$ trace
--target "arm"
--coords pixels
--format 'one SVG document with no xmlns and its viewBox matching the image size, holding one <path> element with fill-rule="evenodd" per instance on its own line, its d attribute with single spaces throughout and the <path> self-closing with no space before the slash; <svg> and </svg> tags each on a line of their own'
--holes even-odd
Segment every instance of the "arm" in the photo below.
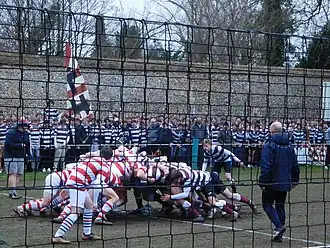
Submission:
<svg viewBox="0 0 330 248">
<path fill-rule="evenodd" d="M 191 188 L 189 187 L 184 187 L 183 190 L 183 192 L 178 194 L 172 195 L 170 197 L 171 200 L 175 200 L 184 199 L 188 197 L 191 190 Z"/>
<path fill-rule="evenodd" d="M 67 132 L 66 136 L 67 134 L 66 142 L 64 146 L 65 146 L 69 143 L 71 134 L 71 132 L 70 128 L 68 128 Z M 73 144 L 75 144 L 75 138 L 72 134 Z"/>
<path fill-rule="evenodd" d="M 204 155 L 204 161 L 202 167 L 202 171 L 206 171 L 207 168 L 209 164 L 209 158 L 205 156 L 205 153 Z"/>
<path fill-rule="evenodd" d="M 262 150 L 261 157 L 261 161 L 260 165 L 261 167 L 261 171 L 259 179 L 259 182 L 260 186 L 266 186 L 266 185 L 271 183 L 272 170 L 274 158 L 274 155 L 269 143 L 266 143 Z"/>
<path fill-rule="evenodd" d="M 96 157 L 100 156 L 100 150 L 93 152 L 89 152 L 85 154 L 81 155 L 80 154 L 80 159 L 88 159 L 86 158 Z"/>
<path fill-rule="evenodd" d="M 26 152 L 28 156 L 29 160 L 31 157 L 31 153 L 30 138 L 30 134 L 27 132 L 25 132 L 26 138 Z"/>
</svg>

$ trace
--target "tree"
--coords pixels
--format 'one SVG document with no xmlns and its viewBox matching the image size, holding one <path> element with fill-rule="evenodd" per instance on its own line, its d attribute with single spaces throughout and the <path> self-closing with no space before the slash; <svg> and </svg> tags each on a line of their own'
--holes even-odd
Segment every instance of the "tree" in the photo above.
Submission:
<svg viewBox="0 0 330 248">
<path fill-rule="evenodd" d="M 142 57 L 143 43 L 144 41 L 142 37 L 141 32 L 139 28 L 136 24 L 132 24 L 125 22 L 123 22 L 121 26 L 121 30 L 116 33 L 115 41 L 116 57 L 126 58 L 133 59 L 137 59 Z"/>
<path fill-rule="evenodd" d="M 320 69 L 330 69 L 330 23 L 326 23 L 322 29 L 320 33 L 320 38 L 318 38 L 312 39 L 308 46 L 307 50 L 307 54 L 306 56 L 301 58 L 297 67 L 311 68 Z"/>
<path fill-rule="evenodd" d="M 285 61 L 285 38 L 283 34 L 289 31 L 293 31 L 292 19 L 290 14 L 291 9 L 285 7 L 287 2 L 284 0 L 263 0 L 263 9 L 260 22 L 264 23 L 263 31 L 271 34 L 266 36 L 264 41 L 267 47 L 266 56 L 266 61 L 267 65 L 278 66 L 283 66 Z M 273 35 L 277 33 L 279 35 Z"/>
<path fill-rule="evenodd" d="M 90 15 L 80 13 L 96 14 L 100 15 L 117 10 L 111 5 L 109 0 L 70 0 L 72 1 L 56 0 L 0 0 L 0 4 L 17 6 L 17 8 L 9 8 L 3 7 L 0 15 L 3 22 L 7 25 L 2 25 L 0 32 L 1 37 L 7 38 L 0 40 L 0 45 L 8 50 L 17 52 L 20 47 L 22 52 L 32 54 L 62 55 L 64 52 L 64 46 L 67 41 L 75 44 L 75 55 L 82 56 L 90 53 L 92 47 L 88 45 L 91 39 L 95 38 L 94 30 L 96 21 L 96 18 Z"/>
<path fill-rule="evenodd" d="M 183 54 L 182 50 L 179 49 L 174 51 L 175 50 L 165 49 L 165 48 L 159 41 L 155 40 L 153 40 L 148 46 L 147 51 L 148 55 L 148 59 L 155 60 L 177 61 L 182 61 L 183 59 Z"/>
<path fill-rule="evenodd" d="M 114 44 L 112 44 L 111 40 L 107 37 L 106 32 L 104 17 L 103 16 L 99 16 L 96 20 L 95 31 L 95 41 L 94 39 L 95 48 L 92 50 L 91 55 L 93 57 L 97 57 L 101 59 L 104 58 L 110 58 L 115 56 L 115 53 Z"/>
<path fill-rule="evenodd" d="M 221 0 L 154 0 L 166 13 L 171 17 L 165 21 L 181 22 L 186 24 L 201 27 L 199 28 L 194 27 L 192 28 L 182 25 L 178 25 L 175 34 L 182 42 L 186 55 L 190 61 L 197 62 L 206 62 L 210 59 L 215 62 L 242 64 L 248 63 L 246 51 L 247 51 L 252 39 L 246 35 L 246 33 L 232 31 L 231 29 L 256 29 L 256 13 L 260 12 L 259 8 L 260 0 L 235 0 L 231 1 Z M 210 29 L 207 27 L 218 27 Z"/>
</svg>

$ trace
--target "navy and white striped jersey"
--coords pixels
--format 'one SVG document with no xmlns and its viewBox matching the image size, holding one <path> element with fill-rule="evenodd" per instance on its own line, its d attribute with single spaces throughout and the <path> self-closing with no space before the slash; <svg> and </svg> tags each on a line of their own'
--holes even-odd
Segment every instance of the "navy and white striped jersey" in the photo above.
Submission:
<svg viewBox="0 0 330 248">
<path fill-rule="evenodd" d="M 30 141 L 31 147 L 39 147 L 40 145 L 40 139 L 41 135 L 40 126 L 37 124 L 32 124 L 30 130 Z"/>
<path fill-rule="evenodd" d="M 111 142 L 113 145 L 117 145 L 121 143 L 119 141 L 123 136 L 124 138 L 124 134 L 123 129 L 121 126 L 116 127 L 114 125 L 111 129 Z"/>
<path fill-rule="evenodd" d="M 210 133 L 210 139 L 211 139 L 213 144 L 217 144 L 218 142 L 217 140 L 219 132 L 221 129 L 220 127 L 216 127 L 212 126 Z"/>
<path fill-rule="evenodd" d="M 46 127 L 42 127 L 41 129 L 40 127 L 40 145 L 44 148 L 49 148 L 54 146 L 54 139 L 55 135 L 54 134 L 54 130 L 50 128 Z"/>
<path fill-rule="evenodd" d="M 212 180 L 209 172 L 198 170 L 192 170 L 191 168 L 187 167 L 185 168 L 180 168 L 179 171 L 183 180 L 184 184 L 182 185 L 189 187 L 198 187 L 203 186 L 210 182 Z"/>
<path fill-rule="evenodd" d="M 1 143 L 4 144 L 5 142 L 6 134 L 8 130 L 8 126 L 6 124 L 2 124 L 0 127 L 0 145 Z"/>
<path fill-rule="evenodd" d="M 264 142 L 268 139 L 269 135 L 269 131 L 266 127 L 265 129 L 261 130 L 259 134 L 259 140 L 262 142 Z"/>
<path fill-rule="evenodd" d="M 59 114 L 57 110 L 53 108 L 45 108 L 44 111 L 44 118 L 47 120 L 58 119 Z"/>
<path fill-rule="evenodd" d="M 257 144 L 260 140 L 260 132 L 258 131 L 256 131 L 252 130 L 254 131 L 249 131 L 248 135 L 248 139 L 250 144 Z"/>
<path fill-rule="evenodd" d="M 128 138 L 128 142 L 132 144 L 132 145 L 136 145 L 139 144 L 140 138 L 140 129 L 137 127 L 131 127 L 126 130 L 126 134 Z"/>
<path fill-rule="evenodd" d="M 302 143 L 306 140 L 306 136 L 304 131 L 302 130 L 295 129 L 293 132 L 293 139 L 294 143 Z"/>
<path fill-rule="evenodd" d="M 184 143 L 185 134 L 184 130 L 177 128 L 173 129 L 171 129 L 172 135 L 172 139 L 171 143 L 174 144 L 180 144 Z"/>
<path fill-rule="evenodd" d="M 70 137 L 70 128 L 66 125 L 60 125 L 55 128 L 54 132 L 56 143 L 55 145 L 59 145 L 66 146 L 68 144 Z"/>
<path fill-rule="evenodd" d="M 244 131 L 237 131 L 233 133 L 233 138 L 236 144 L 237 143 L 241 144 L 245 143 L 246 137 L 246 135 Z"/>
<path fill-rule="evenodd" d="M 315 137 L 315 143 L 319 144 L 323 144 L 324 142 L 324 134 L 323 130 L 318 129 L 316 132 Z"/>
<path fill-rule="evenodd" d="M 107 126 L 106 124 L 102 130 L 102 136 L 105 144 L 111 144 L 112 132 L 111 126 Z"/>
<path fill-rule="evenodd" d="M 215 163 L 228 162 L 232 160 L 232 154 L 229 150 L 225 149 L 221 146 L 217 145 L 212 145 L 209 152 L 205 151 L 204 152 L 204 160 L 203 164 L 202 169 L 204 172 L 208 166 L 212 166 Z"/>
<path fill-rule="evenodd" d="M 147 144 L 148 140 L 147 133 L 147 129 L 140 129 L 140 137 L 139 144 Z"/>
<path fill-rule="evenodd" d="M 309 141 L 312 145 L 313 144 L 316 142 L 316 137 L 317 129 L 315 128 L 310 128 L 309 131 Z"/>
<path fill-rule="evenodd" d="M 89 135 L 92 141 L 98 143 L 100 142 L 101 136 L 102 130 L 101 132 L 102 128 L 100 126 L 96 125 L 93 125 L 93 124 L 88 127 L 90 127 L 89 130 Z"/>
</svg>

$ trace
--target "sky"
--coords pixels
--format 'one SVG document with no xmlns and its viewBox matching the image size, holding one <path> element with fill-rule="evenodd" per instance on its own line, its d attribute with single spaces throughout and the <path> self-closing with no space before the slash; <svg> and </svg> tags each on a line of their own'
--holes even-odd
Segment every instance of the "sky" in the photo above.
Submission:
<svg viewBox="0 0 330 248">
<path fill-rule="evenodd" d="M 150 20 L 157 21 L 164 21 L 169 14 L 156 3 L 156 1 L 159 1 L 163 3 L 167 1 L 159 0 L 115 0 L 115 5 L 119 8 L 119 12 L 118 14 L 120 17 L 133 18 Z M 167 4 L 166 6 L 170 9 L 174 8 L 174 7 Z"/>
</svg>

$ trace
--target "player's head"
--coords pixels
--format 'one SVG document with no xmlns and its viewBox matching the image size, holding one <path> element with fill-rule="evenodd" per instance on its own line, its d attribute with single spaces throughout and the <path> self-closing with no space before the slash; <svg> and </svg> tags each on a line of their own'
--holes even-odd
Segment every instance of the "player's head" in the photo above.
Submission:
<svg viewBox="0 0 330 248">
<path fill-rule="evenodd" d="M 107 159 L 105 160 L 110 160 L 108 159 L 112 158 L 113 154 L 113 151 L 111 147 L 103 147 L 100 152 L 100 155 L 101 157 Z"/>
<path fill-rule="evenodd" d="M 202 143 L 203 145 L 203 147 L 205 151 L 209 151 L 212 145 L 212 140 L 208 139 L 204 139 Z"/>
</svg>

